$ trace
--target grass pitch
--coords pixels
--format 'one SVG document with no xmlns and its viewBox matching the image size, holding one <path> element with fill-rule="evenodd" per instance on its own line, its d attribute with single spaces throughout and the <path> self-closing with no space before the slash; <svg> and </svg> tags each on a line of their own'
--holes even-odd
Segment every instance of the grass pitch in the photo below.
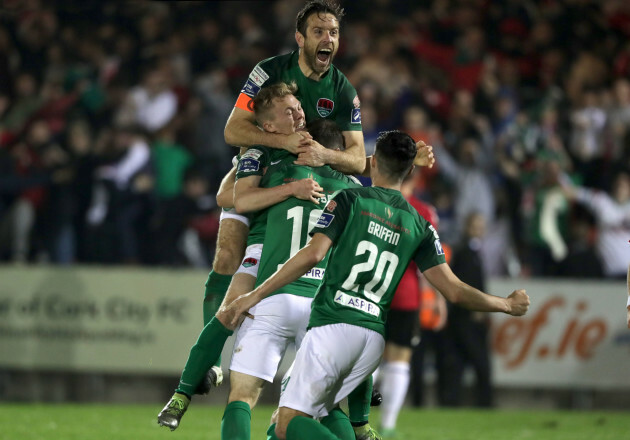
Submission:
<svg viewBox="0 0 630 440">
<path fill-rule="evenodd" d="M 0 440 L 120 440 L 124 439 L 145 440 L 220 440 L 220 423 L 223 411 L 223 407 L 193 404 L 185 416 L 180 427 L 174 432 L 157 426 L 156 417 L 162 405 L 135 405 L 131 406 L 113 405 L 50 405 L 2 404 L 0 408 Z M 619 440 L 630 439 L 630 414 L 619 412 L 511 411 L 497 410 L 490 411 L 427 409 L 404 409 L 400 416 L 398 426 L 399 440 L 518 440 L 522 439 L 543 440 Z M 252 420 L 252 439 L 263 440 L 273 408 L 267 405 L 254 409 Z M 375 408 L 371 418 L 374 426 L 378 426 L 379 415 Z"/>
</svg>

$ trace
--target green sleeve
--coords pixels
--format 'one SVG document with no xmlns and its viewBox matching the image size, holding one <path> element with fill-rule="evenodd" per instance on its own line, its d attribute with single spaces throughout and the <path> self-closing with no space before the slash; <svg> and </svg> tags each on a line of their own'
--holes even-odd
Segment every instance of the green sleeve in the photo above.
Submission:
<svg viewBox="0 0 630 440">
<path fill-rule="evenodd" d="M 340 99 L 338 99 L 339 105 L 339 111 L 335 121 L 342 131 L 362 131 L 361 117 L 360 102 L 356 90 L 344 76 L 339 93 Z"/>
<path fill-rule="evenodd" d="M 339 190 L 327 204 L 314 227 L 309 233 L 312 237 L 316 233 L 322 233 L 329 237 L 335 244 L 343 232 L 347 224 L 352 212 L 353 200 L 347 190 Z"/>
<path fill-rule="evenodd" d="M 269 150 L 265 147 L 257 147 L 250 147 L 240 158 L 237 167 L 236 180 L 246 177 L 253 176 L 263 176 L 265 168 L 269 166 L 270 156 Z"/>
<path fill-rule="evenodd" d="M 446 262 L 444 252 L 441 245 L 439 237 L 436 230 L 430 224 L 415 254 L 414 261 L 419 269 L 423 272 L 428 269 L 435 266 Z"/>
<path fill-rule="evenodd" d="M 241 91 L 241 93 L 253 98 L 259 93 L 261 87 L 276 83 L 277 81 L 277 73 L 274 67 L 274 58 L 269 58 L 258 63 L 250 73 Z"/>
</svg>

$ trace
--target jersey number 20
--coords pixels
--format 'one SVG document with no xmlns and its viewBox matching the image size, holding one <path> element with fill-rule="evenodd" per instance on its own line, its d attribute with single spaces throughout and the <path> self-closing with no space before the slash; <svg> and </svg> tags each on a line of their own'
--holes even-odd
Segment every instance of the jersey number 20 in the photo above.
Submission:
<svg viewBox="0 0 630 440">
<path fill-rule="evenodd" d="M 399 261 L 398 256 L 388 251 L 384 251 L 379 254 L 379 249 L 375 244 L 367 240 L 363 240 L 358 244 L 355 256 L 359 256 L 368 253 L 368 257 L 367 261 L 355 264 L 352 268 L 348 277 L 343 283 L 342 288 L 349 291 L 357 292 L 360 285 L 357 281 L 358 275 L 363 272 L 372 272 L 372 279 L 364 285 L 364 296 L 371 301 L 378 302 L 386 292 L 391 283 L 395 271 Z M 372 290 L 382 281 L 382 285 L 375 291 Z"/>
</svg>

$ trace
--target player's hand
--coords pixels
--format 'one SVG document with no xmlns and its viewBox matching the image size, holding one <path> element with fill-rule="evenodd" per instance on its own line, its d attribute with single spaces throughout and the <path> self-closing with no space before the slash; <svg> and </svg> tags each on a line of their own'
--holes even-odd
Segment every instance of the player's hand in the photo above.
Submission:
<svg viewBox="0 0 630 440">
<path fill-rule="evenodd" d="M 314 203 L 318 204 L 320 198 L 324 197 L 323 188 L 314 180 L 310 178 L 303 179 L 291 183 L 293 190 L 293 196 L 299 199 L 304 200 L 309 200 Z"/>
<path fill-rule="evenodd" d="M 319 167 L 328 163 L 328 152 L 330 151 L 316 141 L 311 139 L 306 143 L 297 148 L 298 158 L 294 163 L 298 165 L 304 165 L 314 167 Z"/>
<path fill-rule="evenodd" d="M 530 305 L 530 301 L 529 297 L 524 289 L 519 289 L 511 293 L 507 298 L 508 303 L 510 307 L 508 314 L 515 316 L 520 316 L 524 315 L 527 311 Z"/>
<path fill-rule="evenodd" d="M 630 327 L 630 307 L 627 307 L 627 323 L 629 329 Z"/>
<path fill-rule="evenodd" d="M 249 313 L 248 310 L 257 304 L 260 300 L 256 294 L 255 296 L 255 290 L 246 294 L 242 295 L 230 303 L 226 308 L 226 313 L 231 314 L 232 318 L 231 323 L 232 326 L 237 326 L 243 318 L 243 315 L 252 319 L 255 317 Z"/>
<path fill-rule="evenodd" d="M 300 131 L 294 133 L 290 135 L 286 135 L 286 141 L 282 148 L 293 154 L 299 154 L 298 148 L 301 146 L 307 145 L 312 138 L 312 137 L 308 132 L 304 131 Z"/>
<path fill-rule="evenodd" d="M 421 167 L 427 167 L 431 168 L 435 163 L 435 159 L 432 146 L 426 145 L 424 141 L 418 141 L 416 144 L 417 152 L 416 156 L 414 160 L 414 165 Z"/>
</svg>

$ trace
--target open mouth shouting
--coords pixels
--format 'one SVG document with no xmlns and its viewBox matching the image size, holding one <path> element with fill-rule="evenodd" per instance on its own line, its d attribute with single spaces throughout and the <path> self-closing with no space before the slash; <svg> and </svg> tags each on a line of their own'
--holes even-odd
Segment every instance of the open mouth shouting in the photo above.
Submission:
<svg viewBox="0 0 630 440">
<path fill-rule="evenodd" d="M 319 63 L 324 65 L 328 65 L 329 64 L 332 57 L 332 50 L 328 48 L 323 48 L 325 49 L 321 49 L 317 52 L 316 57 Z"/>
</svg>

